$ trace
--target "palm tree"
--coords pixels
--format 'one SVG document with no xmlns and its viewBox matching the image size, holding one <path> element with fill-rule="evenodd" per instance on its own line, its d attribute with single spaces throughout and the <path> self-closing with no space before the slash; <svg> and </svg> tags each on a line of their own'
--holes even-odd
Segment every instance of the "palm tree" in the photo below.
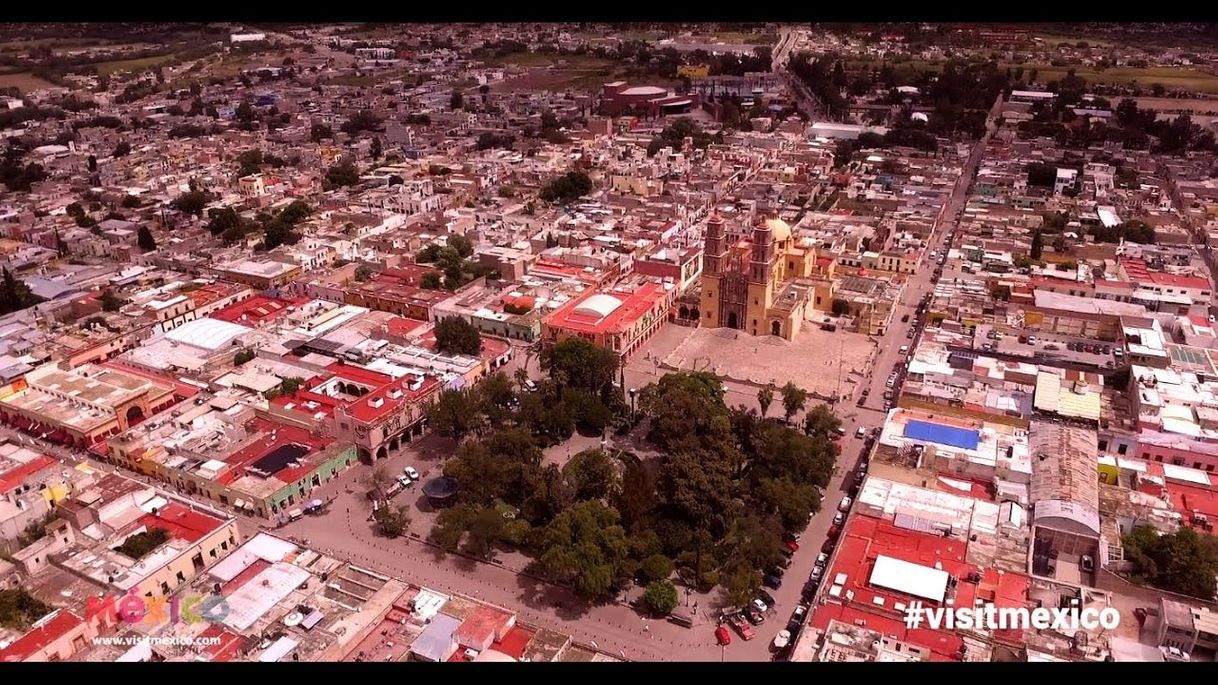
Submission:
<svg viewBox="0 0 1218 685">
<path fill-rule="evenodd" d="M 759 390 L 757 397 L 761 412 L 762 419 L 763 417 L 764 419 L 768 411 L 768 408 L 772 403 L 774 399 L 774 387 L 772 383 Z"/>
<path fill-rule="evenodd" d="M 524 391 L 526 382 L 530 379 L 526 368 L 520 367 L 515 370 L 514 375 L 514 379 L 521 391 Z"/>
</svg>

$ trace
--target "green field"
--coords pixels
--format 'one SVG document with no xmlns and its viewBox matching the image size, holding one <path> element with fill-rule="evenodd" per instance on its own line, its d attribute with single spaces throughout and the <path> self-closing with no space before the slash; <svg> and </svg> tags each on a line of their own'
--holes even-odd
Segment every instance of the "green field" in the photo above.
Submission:
<svg viewBox="0 0 1218 685">
<path fill-rule="evenodd" d="M 27 72 L 18 72 L 20 73 L 0 74 L 0 87 L 16 87 L 20 89 L 22 93 L 26 93 L 54 85 Z"/>
<path fill-rule="evenodd" d="M 173 61 L 175 57 L 171 52 L 171 54 L 143 58 L 102 62 L 95 65 L 99 74 L 109 75 L 119 71 L 140 71 Z"/>
<path fill-rule="evenodd" d="M 1086 80 L 1087 84 L 1113 84 L 1126 85 L 1133 83 L 1145 88 L 1157 83 L 1169 89 L 1177 88 L 1209 93 L 1218 93 L 1218 75 L 1187 67 L 1117 67 L 1101 70 L 1083 67 L 1074 67 L 1075 75 Z M 1064 78 L 1071 67 L 1058 67 L 1050 65 L 1029 63 L 1021 64 L 1002 62 L 999 66 L 1016 70 L 1022 66 L 1025 76 L 1034 68 L 1037 72 L 1037 80 L 1042 82 Z M 919 60 L 891 63 L 899 77 L 928 70 L 940 71 L 944 62 Z M 864 66 L 878 66 L 882 61 L 874 58 L 849 59 L 849 67 L 855 69 Z"/>
</svg>

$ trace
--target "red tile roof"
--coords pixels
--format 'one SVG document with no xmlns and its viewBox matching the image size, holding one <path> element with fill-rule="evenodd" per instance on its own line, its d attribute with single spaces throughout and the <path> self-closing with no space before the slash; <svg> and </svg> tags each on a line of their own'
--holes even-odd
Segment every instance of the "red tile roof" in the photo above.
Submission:
<svg viewBox="0 0 1218 685">
<path fill-rule="evenodd" d="M 0 649 L 0 662 L 22 662 L 83 624 L 86 620 L 69 611 L 61 610 L 40 626 L 31 630 L 4 649 Z"/>
<path fill-rule="evenodd" d="M 176 502 L 169 502 L 158 509 L 156 514 L 144 514 L 135 523 L 148 529 L 159 528 L 167 530 L 174 539 L 181 539 L 193 543 L 218 529 L 224 522 L 219 519 L 199 512 Z"/>
<path fill-rule="evenodd" d="M 211 313 L 210 317 L 234 323 L 238 323 L 246 325 L 255 325 L 264 321 L 270 321 L 290 311 L 292 307 L 303 302 L 303 300 L 289 300 L 271 297 L 259 294 L 228 306 Z"/>
<path fill-rule="evenodd" d="M 6 493 L 22 484 L 27 477 L 54 466 L 59 463 L 54 459 L 41 454 L 40 456 L 16 467 L 0 473 L 0 493 Z"/>
<path fill-rule="evenodd" d="M 227 662 L 236 657 L 246 638 L 231 632 L 218 623 L 212 623 L 199 636 L 205 638 L 219 638 L 218 643 L 207 646 L 205 650 L 211 658 L 211 662 Z"/>
<path fill-rule="evenodd" d="M 572 331 L 588 333 L 600 333 L 625 330 L 668 295 L 663 287 L 655 283 L 646 283 L 630 293 L 610 292 L 589 289 L 546 318 L 545 323 L 550 326 Z M 602 317 L 583 313 L 577 311 L 586 301 L 600 295 L 607 295 L 621 301 L 620 305 L 606 316 Z"/>
</svg>

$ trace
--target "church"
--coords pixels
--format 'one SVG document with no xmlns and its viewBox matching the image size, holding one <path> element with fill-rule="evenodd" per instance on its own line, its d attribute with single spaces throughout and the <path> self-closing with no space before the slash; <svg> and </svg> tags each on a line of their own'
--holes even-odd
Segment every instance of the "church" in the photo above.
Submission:
<svg viewBox="0 0 1218 685">
<path fill-rule="evenodd" d="M 806 315 L 813 309 L 824 311 L 830 309 L 833 260 L 827 257 L 818 260 L 816 247 L 795 245 L 790 225 L 775 216 L 762 220 L 753 228 L 752 237 L 730 242 L 725 234 L 723 221 L 716 212 L 707 220 L 701 281 L 700 324 L 707 327 L 723 327 L 745 331 L 752 335 L 775 335 L 791 341 L 798 333 Z"/>
</svg>

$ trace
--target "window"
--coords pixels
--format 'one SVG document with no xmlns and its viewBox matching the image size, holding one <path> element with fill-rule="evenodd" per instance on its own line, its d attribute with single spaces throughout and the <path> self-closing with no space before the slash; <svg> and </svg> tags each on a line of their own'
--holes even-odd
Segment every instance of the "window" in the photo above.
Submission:
<svg viewBox="0 0 1218 685">
<path fill-rule="evenodd" d="M 176 576 L 178 583 L 184 583 L 186 579 L 185 578 L 184 574 L 181 570 L 176 573 Z"/>
<path fill-rule="evenodd" d="M 1117 451 L 1119 455 L 1126 455 L 1128 448 L 1128 444 L 1119 444 Z"/>
<path fill-rule="evenodd" d="M 228 545 L 227 541 L 222 541 L 221 545 L 221 549 L 227 551 L 228 549 Z"/>
<path fill-rule="evenodd" d="M 1098 447 L 1100 451 L 1107 451 L 1108 447 L 1107 442 L 1106 440 L 1100 440 L 1098 444 Z"/>
</svg>

